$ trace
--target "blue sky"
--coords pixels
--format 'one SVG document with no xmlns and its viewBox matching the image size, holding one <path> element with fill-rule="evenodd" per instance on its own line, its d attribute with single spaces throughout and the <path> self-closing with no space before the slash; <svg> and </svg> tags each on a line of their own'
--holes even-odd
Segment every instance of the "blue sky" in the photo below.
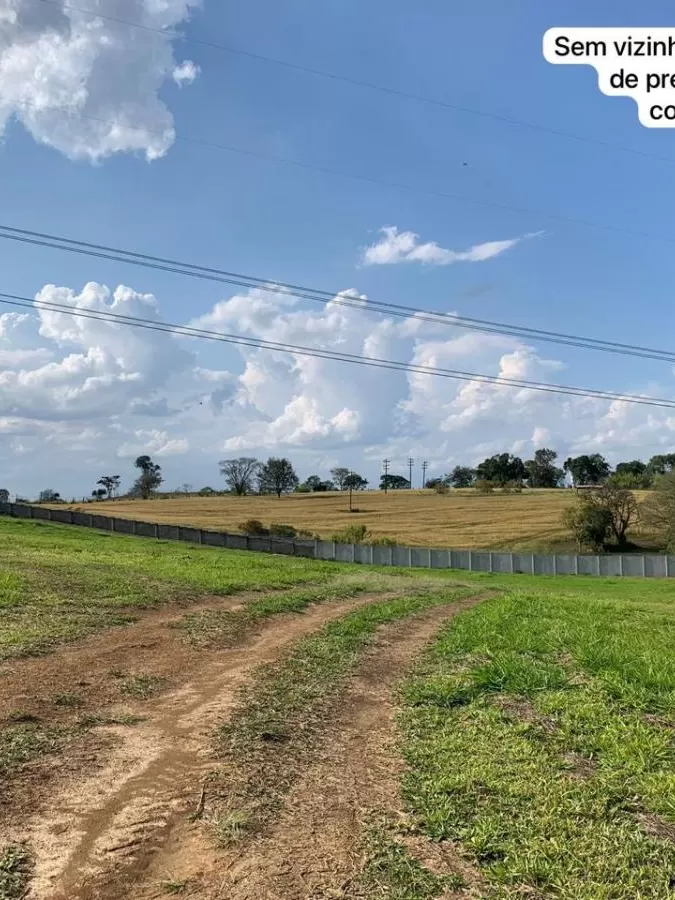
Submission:
<svg viewBox="0 0 675 900">
<path fill-rule="evenodd" d="M 374 299 L 667 348 L 672 327 L 670 288 L 674 273 L 672 234 L 673 131 L 642 129 L 633 100 L 603 97 L 591 67 L 553 67 L 542 59 L 541 38 L 549 26 L 668 25 L 665 3 L 630 4 L 569 2 L 562 13 L 540 2 L 407 5 L 396 0 L 336 4 L 245 2 L 191 4 L 170 0 L 171 23 L 189 38 L 203 39 L 611 144 L 602 146 L 332 81 L 251 58 L 108 23 L 121 49 L 80 77 L 87 103 L 73 106 L 40 78 L 60 83 L 60 72 L 41 72 L 26 50 L 21 91 L 10 61 L 30 36 L 45 41 L 44 2 L 21 0 L 25 25 L 0 26 L 0 110 L 6 119 L 0 164 L 1 222 L 331 290 L 353 289 Z M 343 366 L 298 373 L 255 352 L 246 357 L 225 345 L 185 345 L 180 351 L 197 355 L 184 370 L 160 370 L 175 363 L 176 341 L 139 355 L 124 370 L 102 331 L 76 340 L 38 318 L 34 324 L 7 320 L 3 348 L 46 351 L 0 385 L 9 489 L 35 493 L 46 480 L 65 493 L 89 493 L 91 479 L 111 467 L 130 473 L 130 452 L 147 444 L 165 466 L 168 484 L 217 482 L 217 460 L 237 452 L 290 455 L 304 475 L 342 461 L 377 479 L 380 455 L 425 455 L 437 470 L 499 448 L 530 454 L 538 441 L 553 442 L 562 453 L 599 449 L 615 459 L 671 450 L 674 425 L 666 411 L 566 405 L 503 391 L 461 397 L 449 383 L 417 384 L 381 373 L 367 384 L 372 396 L 358 398 L 363 383 Z M 156 298 L 158 317 L 173 322 L 200 320 L 259 337 L 281 333 L 274 306 L 264 307 L 255 323 L 219 304 L 235 293 L 206 282 L 0 241 L 1 290 L 33 297 L 49 283 L 71 289 L 76 299 L 88 281 L 114 289 L 121 284 Z M 398 335 L 384 347 L 404 359 L 439 359 L 473 371 L 515 371 L 503 358 L 514 354 L 523 377 L 671 397 L 673 374 L 669 366 L 545 345 L 458 344 L 463 332 L 444 328 L 441 334 Z M 138 106 L 140 127 L 156 128 L 155 95 L 134 72 L 163 65 L 158 91 L 177 135 L 152 162 L 141 152 L 102 150 L 95 136 L 78 134 L 78 110 L 108 120 Z M 362 265 L 364 248 L 379 241 L 385 225 L 453 250 L 545 232 L 481 263 Z M 366 314 L 326 327 L 322 307 L 300 304 L 287 331 L 301 343 L 344 341 L 360 352 L 379 319 Z M 109 362 L 109 376 L 127 383 L 134 373 L 140 392 L 91 407 L 58 400 L 93 374 L 101 378 Z M 402 190 L 198 145 L 196 139 L 419 188 Z M 150 0 L 99 2 L 104 14 L 157 24 Z M 90 354 L 71 382 L 42 368 Z M 200 68 L 194 83 L 175 84 L 170 67 L 189 58 Z M 166 415 L 140 415 L 141 399 L 165 402 Z M 34 96 L 48 108 L 34 121 L 26 111 L 33 77 Z M 45 387 L 43 401 L 20 402 L 26 388 Z M 389 415 L 375 414 L 371 403 L 381 390 Z M 128 62 L 120 33 L 136 34 Z M 269 403 L 253 395 L 269 377 Z M 214 381 L 228 394 L 212 400 Z M 304 418 L 316 420 L 311 428 L 294 427 Z M 92 0 L 73 0 L 73 6 L 92 8 Z M 83 149 L 97 160 L 72 158 Z M 335 409 L 317 408 L 329 396 Z"/>
</svg>

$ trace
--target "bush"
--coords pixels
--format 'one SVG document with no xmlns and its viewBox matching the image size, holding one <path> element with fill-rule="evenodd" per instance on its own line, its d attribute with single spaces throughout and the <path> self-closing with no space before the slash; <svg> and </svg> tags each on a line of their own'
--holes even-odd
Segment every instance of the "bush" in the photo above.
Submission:
<svg viewBox="0 0 675 900">
<path fill-rule="evenodd" d="M 379 536 L 371 539 L 366 542 L 373 546 L 385 546 L 394 547 L 398 546 L 398 542 L 393 538 L 386 536 Z"/>
<path fill-rule="evenodd" d="M 586 548 L 596 552 L 602 551 L 611 527 L 612 519 L 611 513 L 607 508 L 588 502 L 583 502 L 574 507 L 566 509 L 563 514 L 563 523 L 574 535 L 580 551 Z"/>
<path fill-rule="evenodd" d="M 303 539 L 321 540 L 321 536 L 317 534 L 303 529 L 297 530 L 297 537 Z"/>
<path fill-rule="evenodd" d="M 368 528 L 364 525 L 355 525 L 346 527 L 332 535 L 331 540 L 337 543 L 345 543 L 358 544 L 363 543 L 368 535 Z"/>
<path fill-rule="evenodd" d="M 279 537 L 293 538 L 298 536 L 298 532 L 293 526 L 285 524 L 275 523 L 271 523 L 269 529 L 269 533 L 274 536 Z"/>
<path fill-rule="evenodd" d="M 242 523 L 238 526 L 239 530 L 245 534 L 255 536 L 267 536 L 270 532 L 259 520 L 251 519 Z"/>
<path fill-rule="evenodd" d="M 448 486 L 443 481 L 439 479 L 438 482 L 433 485 L 433 489 L 438 495 L 443 495 L 448 493 Z"/>
<path fill-rule="evenodd" d="M 475 488 L 478 493 L 487 495 L 493 493 L 495 488 L 494 483 L 485 479 L 481 479 L 475 482 Z"/>
</svg>

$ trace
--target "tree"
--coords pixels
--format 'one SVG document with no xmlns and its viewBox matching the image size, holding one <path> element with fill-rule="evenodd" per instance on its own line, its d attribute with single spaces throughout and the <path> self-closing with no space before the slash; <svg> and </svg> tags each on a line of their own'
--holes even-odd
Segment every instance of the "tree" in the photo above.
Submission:
<svg viewBox="0 0 675 900">
<path fill-rule="evenodd" d="M 118 492 L 121 481 L 121 475 L 116 475 L 114 476 L 102 476 L 97 482 L 103 489 L 105 494 L 110 501 Z"/>
<path fill-rule="evenodd" d="M 4 503 L 8 503 L 10 498 L 9 490 L 5 489 L 0 489 L 0 502 Z"/>
<path fill-rule="evenodd" d="M 657 532 L 663 541 L 664 548 L 670 552 L 675 551 L 675 470 L 667 474 L 658 476 L 654 484 L 654 491 L 645 501 L 641 509 L 643 521 Z"/>
<path fill-rule="evenodd" d="M 665 475 L 675 471 L 675 454 L 667 454 L 663 455 L 655 455 L 649 460 L 648 469 L 655 475 Z"/>
<path fill-rule="evenodd" d="M 409 480 L 402 476 L 398 475 L 387 474 L 381 476 L 380 483 L 380 490 L 393 490 L 408 489 L 410 488 L 410 484 Z"/>
<path fill-rule="evenodd" d="M 474 484 L 476 477 L 476 471 L 471 467 L 457 465 L 452 471 L 449 477 L 450 482 L 454 488 L 469 488 Z"/>
<path fill-rule="evenodd" d="M 180 486 L 180 491 L 186 495 L 193 493 L 193 487 L 190 483 L 185 483 Z"/>
<path fill-rule="evenodd" d="M 564 470 L 555 466 L 557 455 L 556 451 L 546 448 L 535 451 L 534 458 L 525 463 L 527 481 L 530 488 L 556 488 L 560 486 L 564 478 Z"/>
<path fill-rule="evenodd" d="M 279 499 L 283 493 L 292 491 L 299 484 L 299 480 L 290 461 L 285 458 L 270 458 L 258 471 L 259 493 L 276 493 Z"/>
<path fill-rule="evenodd" d="M 615 471 L 616 474 L 621 475 L 626 474 L 639 476 L 644 474 L 647 470 L 647 464 L 640 460 L 635 460 L 627 462 L 622 462 L 617 465 Z"/>
<path fill-rule="evenodd" d="M 210 496 L 215 494 L 216 492 L 211 486 L 206 486 L 202 488 L 198 492 L 200 496 Z"/>
<path fill-rule="evenodd" d="M 105 488 L 99 488 L 92 491 L 92 497 L 98 501 L 102 501 L 106 496 L 108 492 Z"/>
<path fill-rule="evenodd" d="M 318 475 L 310 475 L 300 487 L 304 487 L 305 492 L 328 492 L 334 490 L 336 485 L 331 481 L 323 481 Z"/>
<path fill-rule="evenodd" d="M 636 474 L 629 472 L 621 472 L 617 471 L 608 477 L 607 483 L 629 490 L 648 490 L 653 486 L 654 477 L 648 469 L 641 474 Z"/>
<path fill-rule="evenodd" d="M 603 549 L 610 527 L 611 516 L 608 510 L 590 503 L 586 500 L 565 510 L 563 514 L 563 523 L 574 535 L 580 551 L 586 548 L 598 553 Z"/>
<path fill-rule="evenodd" d="M 356 473 L 348 473 L 347 476 L 344 480 L 344 489 L 349 489 L 358 491 L 366 488 L 368 484 L 368 480 Z"/>
<path fill-rule="evenodd" d="M 488 458 L 478 465 L 476 469 L 476 477 L 480 480 L 486 480 L 502 486 L 510 482 L 522 482 L 526 474 L 525 466 L 521 458 L 505 453 L 501 453 Z"/>
<path fill-rule="evenodd" d="M 153 462 L 150 456 L 144 455 L 137 458 L 134 464 L 141 473 L 135 481 L 132 493 L 144 499 L 149 499 L 163 481 L 163 477 L 161 473 L 161 466 Z"/>
<path fill-rule="evenodd" d="M 427 480 L 424 486 L 427 489 L 433 490 L 437 490 L 447 488 L 450 479 L 446 476 L 444 477 L 435 477 Z"/>
<path fill-rule="evenodd" d="M 40 492 L 38 502 L 41 503 L 56 503 L 62 501 L 59 493 L 52 489 L 45 489 Z"/>
<path fill-rule="evenodd" d="M 611 471 L 610 465 L 602 455 L 596 453 L 591 455 L 584 455 L 574 458 L 568 458 L 565 462 L 563 467 L 565 472 L 570 474 L 575 486 L 584 485 L 598 485 L 607 480 Z"/>
<path fill-rule="evenodd" d="M 226 483 L 230 491 L 238 496 L 243 496 L 253 491 L 254 480 L 258 473 L 261 464 L 255 458 L 242 457 L 234 459 L 220 461 L 219 466 L 221 475 L 225 478 Z"/>
<path fill-rule="evenodd" d="M 332 469 L 330 473 L 335 483 L 340 491 L 346 490 L 347 486 L 346 481 L 350 475 L 350 470 L 343 467 L 337 467 Z"/>
<path fill-rule="evenodd" d="M 633 492 L 610 483 L 605 483 L 601 489 L 588 495 L 585 502 L 593 507 L 606 510 L 609 514 L 609 527 L 616 540 L 619 547 L 624 548 L 627 544 L 626 534 L 629 527 L 637 522 L 639 515 L 639 507 Z"/>
</svg>

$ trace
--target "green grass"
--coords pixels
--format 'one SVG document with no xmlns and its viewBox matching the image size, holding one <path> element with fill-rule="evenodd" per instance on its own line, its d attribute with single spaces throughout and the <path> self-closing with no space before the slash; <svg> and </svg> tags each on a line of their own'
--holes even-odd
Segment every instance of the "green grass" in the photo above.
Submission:
<svg viewBox="0 0 675 900">
<path fill-rule="evenodd" d="M 30 721 L 6 725 L 0 729 L 0 777 L 3 777 L 21 765 L 38 756 L 57 752 L 62 746 L 67 737 L 67 730 L 62 728 L 42 726 L 39 722 Z"/>
<path fill-rule="evenodd" d="M 354 883 L 350 885 L 348 897 L 369 900 L 431 900 L 435 900 L 445 893 L 464 887 L 464 880 L 456 874 L 441 875 L 431 872 L 420 864 L 392 834 L 392 828 L 385 823 L 376 823 L 369 828 L 365 837 L 363 851 L 365 859 L 362 869 Z"/>
<path fill-rule="evenodd" d="M 125 679 L 121 686 L 121 690 L 124 695 L 140 700 L 145 700 L 150 698 L 160 692 L 164 687 L 166 683 L 166 679 L 159 676 L 146 674 L 138 674 Z"/>
<path fill-rule="evenodd" d="M 327 563 L 291 558 L 280 564 L 279 557 L 143 540 L 57 525 L 2 518 L 0 522 L 0 659 L 46 652 L 65 641 L 76 639 L 101 628 L 134 622 L 138 610 L 173 601 L 187 602 L 206 594 L 226 595 L 243 590 L 263 591 L 288 588 L 302 583 L 327 581 L 339 573 Z"/>
<path fill-rule="evenodd" d="M 31 856 L 27 848 L 23 845 L 6 845 L 0 852 L 0 900 L 21 900 L 26 894 L 26 889 L 32 874 L 33 865 Z"/>
<path fill-rule="evenodd" d="M 270 817 L 297 776 L 304 759 L 321 736 L 324 712 L 375 638 L 380 627 L 466 596 L 469 591 L 455 588 L 380 601 L 358 608 L 324 627 L 317 633 L 298 642 L 280 663 L 261 667 L 253 681 L 243 690 L 239 709 L 216 733 L 216 750 L 228 763 L 215 778 L 209 794 L 217 807 L 210 812 L 218 834 L 239 837 L 258 830 Z M 237 822 L 234 832 L 227 824 Z"/>
<path fill-rule="evenodd" d="M 216 647 L 229 646 L 251 631 L 267 618 L 278 615 L 304 612 L 310 605 L 348 600 L 366 592 L 400 592 L 418 583 L 408 578 L 387 576 L 368 572 L 345 574 L 340 570 L 331 582 L 316 586 L 299 588 L 286 592 L 272 593 L 250 601 L 240 610 L 211 610 L 185 615 L 175 624 L 194 644 L 204 647 Z"/>
<path fill-rule="evenodd" d="M 494 897 L 538 896 L 587 900 L 621 900 L 675 898 L 675 843 L 664 838 L 675 822 L 675 603 L 667 604 L 663 592 L 629 582 L 610 588 L 593 580 L 561 594 L 537 580 L 529 589 L 490 599 L 456 619 L 443 633 L 415 676 L 406 685 L 402 721 L 408 770 L 403 783 L 404 798 L 419 832 L 434 841 L 457 840 L 482 868 Z"/>
</svg>

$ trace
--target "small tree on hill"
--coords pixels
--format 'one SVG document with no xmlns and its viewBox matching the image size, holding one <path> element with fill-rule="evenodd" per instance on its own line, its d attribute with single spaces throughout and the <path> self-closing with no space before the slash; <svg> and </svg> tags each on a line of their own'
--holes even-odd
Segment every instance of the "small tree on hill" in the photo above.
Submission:
<svg viewBox="0 0 675 900">
<path fill-rule="evenodd" d="M 38 502 L 41 503 L 56 503 L 62 501 L 59 493 L 52 489 L 45 489 L 40 492 Z"/>
<path fill-rule="evenodd" d="M 220 473 L 224 477 L 229 490 L 240 497 L 253 492 L 254 488 L 254 481 L 257 475 L 261 465 L 258 460 L 254 458 L 241 457 L 229 460 L 224 460 L 219 463 Z"/>
<path fill-rule="evenodd" d="M 356 491 L 365 489 L 368 484 L 368 480 L 356 473 L 350 472 L 344 480 L 344 489 L 352 490 Z"/>
<path fill-rule="evenodd" d="M 598 485 L 603 483 L 609 477 L 611 470 L 610 465 L 602 455 L 596 453 L 591 455 L 584 455 L 574 458 L 568 458 L 565 462 L 563 467 L 565 472 L 570 474 L 575 486 L 584 485 Z"/>
<path fill-rule="evenodd" d="M 398 475 L 387 474 L 381 476 L 380 483 L 380 490 L 397 490 L 408 489 L 410 488 L 410 484 L 409 480 L 402 476 Z"/>
<path fill-rule="evenodd" d="M 332 491 L 335 489 L 335 484 L 329 480 L 324 481 L 318 475 L 311 475 L 306 480 L 299 488 L 304 490 L 302 492 L 320 492 L 320 493 Z"/>
<path fill-rule="evenodd" d="M 452 471 L 449 477 L 450 482 L 454 488 L 458 489 L 463 488 L 468 488 L 473 485 L 476 478 L 476 473 L 474 469 L 466 466 L 461 466 L 457 465 Z"/>
<path fill-rule="evenodd" d="M 276 493 L 279 498 L 282 494 L 292 491 L 298 486 L 299 480 L 290 461 L 285 458 L 269 458 L 267 462 L 260 468 L 258 476 L 259 488 L 260 493 Z"/>
<path fill-rule="evenodd" d="M 346 490 L 347 486 L 346 481 L 350 474 L 350 470 L 344 467 L 337 467 L 332 469 L 330 473 L 335 483 L 340 491 Z"/>
<path fill-rule="evenodd" d="M 550 449 L 545 448 L 535 451 L 534 458 L 525 463 L 527 481 L 530 488 L 557 488 L 562 484 L 564 477 L 564 471 L 556 466 L 557 453 Z"/>
<path fill-rule="evenodd" d="M 118 492 L 121 481 L 121 475 L 116 475 L 112 476 L 108 475 L 106 476 L 102 476 L 97 482 L 103 489 L 104 495 L 107 495 L 107 499 L 112 499 Z"/>
<path fill-rule="evenodd" d="M 160 465 L 153 462 L 149 455 L 138 456 L 134 464 L 136 468 L 140 470 L 140 474 L 136 480 L 131 493 L 143 499 L 149 499 L 155 492 L 162 482 L 163 478 Z"/>
<path fill-rule="evenodd" d="M 522 482 L 526 474 L 525 466 L 521 458 L 505 453 L 501 453 L 488 458 L 478 465 L 476 469 L 476 479 L 489 481 L 502 486 L 511 481 Z"/>
</svg>

